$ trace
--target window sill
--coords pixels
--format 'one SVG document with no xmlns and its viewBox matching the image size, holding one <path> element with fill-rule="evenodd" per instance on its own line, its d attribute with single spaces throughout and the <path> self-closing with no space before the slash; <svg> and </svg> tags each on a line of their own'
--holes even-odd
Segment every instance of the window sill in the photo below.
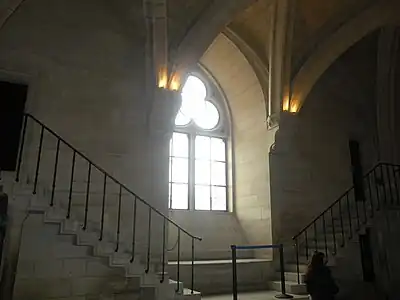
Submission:
<svg viewBox="0 0 400 300">
<path fill-rule="evenodd" d="M 234 213 L 230 211 L 222 211 L 204 210 L 193 210 L 169 209 L 170 212 L 174 214 L 180 214 L 178 213 L 185 214 L 207 214 L 224 215 L 231 215 Z"/>
</svg>

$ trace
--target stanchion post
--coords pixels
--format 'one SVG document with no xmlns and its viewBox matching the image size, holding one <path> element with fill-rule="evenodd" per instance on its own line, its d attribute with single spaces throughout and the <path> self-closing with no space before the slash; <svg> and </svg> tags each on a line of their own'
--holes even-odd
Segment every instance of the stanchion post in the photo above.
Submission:
<svg viewBox="0 0 400 300">
<path fill-rule="evenodd" d="M 233 284 L 232 288 L 233 292 L 233 300 L 237 300 L 238 299 L 237 288 L 237 275 L 236 256 L 236 247 L 235 245 L 231 245 L 232 255 L 232 268 Z"/>
<path fill-rule="evenodd" d="M 283 244 L 280 244 L 279 247 L 280 264 L 281 290 L 281 294 L 276 295 L 275 298 L 282 299 L 289 299 L 293 298 L 293 296 L 286 294 L 285 277 L 284 261 L 284 257 Z"/>
</svg>

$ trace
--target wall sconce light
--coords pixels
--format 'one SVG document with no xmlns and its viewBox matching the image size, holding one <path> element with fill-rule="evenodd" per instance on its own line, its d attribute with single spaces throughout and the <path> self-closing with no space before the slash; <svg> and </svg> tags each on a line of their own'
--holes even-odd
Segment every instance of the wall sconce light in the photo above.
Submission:
<svg viewBox="0 0 400 300">
<path fill-rule="evenodd" d="M 158 73 L 158 84 L 157 84 L 159 88 L 165 89 L 173 91 L 178 91 L 180 87 L 180 77 L 177 73 L 173 73 L 168 75 L 168 71 L 166 67 L 160 67 Z"/>
<path fill-rule="evenodd" d="M 299 109 L 300 108 L 298 99 L 292 96 L 291 98 L 288 94 L 286 94 L 283 99 L 282 108 L 283 111 L 292 113 L 293 114 L 298 113 Z"/>
<path fill-rule="evenodd" d="M 168 78 L 167 69 L 166 67 L 160 67 L 158 71 L 158 87 L 160 88 L 167 89 L 168 82 Z"/>
<path fill-rule="evenodd" d="M 170 77 L 169 86 L 169 90 L 176 91 L 178 91 L 180 87 L 180 76 L 179 74 L 175 72 Z"/>
<path fill-rule="evenodd" d="M 286 95 L 283 100 L 283 111 L 289 111 L 290 106 L 289 104 L 290 102 L 289 97 L 290 96 Z"/>
<path fill-rule="evenodd" d="M 294 100 L 292 100 L 290 104 L 290 112 L 293 113 L 297 113 L 299 110 L 299 105 L 298 101 Z"/>
</svg>

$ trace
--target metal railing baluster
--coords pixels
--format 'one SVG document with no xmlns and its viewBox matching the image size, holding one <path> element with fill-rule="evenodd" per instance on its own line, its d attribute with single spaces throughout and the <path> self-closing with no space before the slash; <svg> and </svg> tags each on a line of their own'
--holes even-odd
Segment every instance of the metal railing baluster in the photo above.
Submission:
<svg viewBox="0 0 400 300">
<path fill-rule="evenodd" d="M 116 245 L 115 252 L 117 252 L 119 251 L 120 233 L 121 214 L 121 210 L 122 194 L 122 187 L 120 184 L 119 188 L 118 203 L 118 209 L 117 224 L 116 241 Z"/>
<path fill-rule="evenodd" d="M 332 226 L 333 236 L 334 250 L 333 248 L 334 253 L 335 255 L 337 251 L 336 238 L 336 233 L 334 220 L 333 211 L 333 207 L 331 207 L 330 211 Z"/>
<path fill-rule="evenodd" d="M 55 159 L 55 163 L 53 175 L 52 186 L 51 198 L 50 202 L 50 206 L 54 206 L 54 200 L 56 183 L 58 167 L 59 154 L 60 146 L 60 141 L 58 138 L 57 142 Z"/>
<path fill-rule="evenodd" d="M 180 260 L 181 242 L 181 232 L 179 228 L 178 229 L 178 240 L 177 257 L 177 286 L 176 291 L 177 293 L 180 289 Z"/>
<path fill-rule="evenodd" d="M 43 146 L 44 132 L 47 131 L 57 139 L 57 146 L 55 160 L 55 165 L 53 173 L 52 190 L 50 201 L 50 205 L 55 205 L 54 201 L 57 178 L 57 174 L 59 170 L 60 148 L 61 142 L 73 151 L 71 173 L 69 185 L 67 219 L 71 216 L 72 195 L 74 188 L 74 179 L 77 155 L 88 163 L 88 167 L 86 187 L 86 193 L 83 230 L 86 230 L 88 226 L 89 210 L 90 208 L 89 201 L 91 197 L 91 185 L 92 167 L 96 168 L 104 176 L 99 241 L 103 240 L 105 229 L 105 215 L 107 192 L 107 178 L 113 181 L 119 186 L 118 207 L 117 233 L 115 237 L 115 251 L 118 252 L 121 246 L 122 190 L 126 190 L 128 194 L 134 195 L 134 227 L 136 227 L 136 222 L 137 201 L 141 202 L 148 207 L 148 214 L 149 218 L 147 244 L 147 259 L 146 274 L 150 271 L 151 266 L 152 220 L 152 215 L 157 214 L 163 218 L 164 222 L 163 226 L 164 230 L 163 235 L 163 250 L 162 267 L 164 272 L 166 265 L 166 252 L 165 254 L 167 239 L 167 225 L 172 224 L 178 228 L 179 236 L 178 240 L 179 262 L 180 265 L 181 235 L 184 234 L 192 239 L 192 293 L 194 293 L 194 249 L 196 240 L 201 241 L 202 239 L 191 234 L 144 200 L 106 172 L 100 167 L 87 158 L 88 157 L 75 148 L 56 133 L 30 114 L 24 114 L 22 134 L 18 151 L 18 157 L 15 181 L 20 181 L 21 168 L 23 161 L 23 153 L 25 145 L 26 132 L 29 119 L 40 126 L 40 137 L 34 179 L 33 195 L 37 193 L 40 171 Z M 132 259 L 135 255 L 135 236 L 136 228 L 133 231 L 133 238 Z M 166 279 L 164 274 L 162 280 Z"/>
<path fill-rule="evenodd" d="M 75 168 L 76 156 L 76 151 L 73 151 L 72 163 L 70 181 L 69 194 L 68 198 L 68 202 L 67 219 L 71 218 L 70 217 L 72 200 L 72 196 L 74 179 Z"/>
<path fill-rule="evenodd" d="M 148 273 L 150 269 L 150 265 L 151 251 L 151 231 L 152 215 L 152 211 L 153 210 L 149 209 L 148 218 L 148 235 L 147 252 L 147 266 L 145 272 L 146 273 Z"/>
<path fill-rule="evenodd" d="M 37 192 L 37 187 L 39 175 L 40 163 L 42 150 L 43 142 L 44 128 L 42 125 L 41 130 L 40 138 L 37 158 L 35 174 L 34 185 L 33 194 L 36 194 Z"/>
<path fill-rule="evenodd" d="M 327 241 L 326 228 L 325 214 L 323 214 L 322 217 L 323 229 L 324 239 L 325 247 L 325 251 L 326 259 L 328 259 L 329 258 L 328 249 Z"/>
<path fill-rule="evenodd" d="M 132 229 L 132 245 L 131 258 L 130 262 L 132 263 L 133 262 L 135 258 L 136 244 L 136 233 L 137 215 L 137 197 L 135 197 L 134 202 L 133 212 Z M 149 234 L 150 236 L 150 233 Z"/>
<path fill-rule="evenodd" d="M 86 230 L 87 226 L 88 217 L 89 201 L 90 195 L 90 191 L 91 173 L 92 165 L 89 161 L 88 170 L 87 180 L 86 187 L 86 193 L 85 206 L 85 210 L 84 221 L 83 230 Z"/>
<path fill-rule="evenodd" d="M 106 198 L 107 180 L 107 174 L 104 174 L 103 187 L 102 205 L 101 216 L 100 233 L 99 241 L 101 241 L 103 240 L 104 226 L 105 208 L 106 202 Z"/>
<path fill-rule="evenodd" d="M 339 203 L 338 201 L 339 205 L 339 212 L 340 218 L 341 230 L 342 240 L 341 247 L 344 247 L 345 243 L 345 238 L 344 229 L 343 218 L 342 207 L 341 200 L 344 198 L 340 198 Z"/>
<path fill-rule="evenodd" d="M 23 152 L 25 144 L 25 140 L 27 125 L 28 118 L 27 115 L 24 115 L 23 127 L 21 140 L 19 150 L 17 167 L 16 174 L 15 182 L 19 182 L 20 177 L 20 173 L 22 161 Z"/>
<path fill-rule="evenodd" d="M 166 229 L 167 231 L 166 224 L 166 220 L 164 217 L 163 222 L 163 230 L 162 247 L 162 271 L 161 278 L 160 282 L 163 283 L 165 278 L 165 253 L 167 249 L 166 248 Z"/>
<path fill-rule="evenodd" d="M 305 243 L 306 257 L 307 261 L 309 259 L 309 255 L 308 242 L 308 233 L 306 229 L 305 232 Z"/>
</svg>

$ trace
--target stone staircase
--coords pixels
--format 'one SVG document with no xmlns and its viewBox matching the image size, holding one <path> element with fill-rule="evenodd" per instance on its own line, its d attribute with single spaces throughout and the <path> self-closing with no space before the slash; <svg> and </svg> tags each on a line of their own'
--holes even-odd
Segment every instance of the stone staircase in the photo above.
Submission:
<svg viewBox="0 0 400 300">
<path fill-rule="evenodd" d="M 171 223 L 190 237 L 195 238 L 149 205 L 95 165 L 82 154 L 30 115 L 25 115 L 23 145 L 26 127 L 26 120 L 32 118 L 41 128 L 39 148 L 26 146 L 20 154 L 22 164 L 17 171 L 18 182 L 15 182 L 15 173 L 2 172 L 2 184 L 9 197 L 9 232 L 7 240 L 9 250 L 5 253 L 6 260 L 12 261 L 15 254 L 17 263 L 13 270 L 5 274 L 7 280 L 13 282 L 9 288 L 13 293 L 13 300 L 46 300 L 126 300 L 164 300 L 201 299 L 201 293 L 186 288 L 182 282 L 171 280 L 166 270 L 167 262 L 167 226 Z M 57 148 L 47 149 L 43 131 L 47 131 L 56 142 Z M 96 167 L 104 181 L 100 181 L 95 178 L 93 171 Z M 70 165 L 61 160 L 69 156 Z M 59 146 L 63 143 L 70 146 L 64 149 Z M 33 157 L 37 157 L 36 161 L 29 161 Z M 82 168 L 82 161 L 87 164 Z"/>
<path fill-rule="evenodd" d="M 166 272 L 162 281 L 161 263 L 159 258 L 150 263 L 150 269 L 146 274 L 146 258 L 138 254 L 132 263 L 129 249 L 121 242 L 119 252 L 115 251 L 115 242 L 107 239 L 108 234 L 104 234 L 105 238 L 101 242 L 97 231 L 82 229 L 81 222 L 72 215 L 69 219 L 65 217 L 68 211 L 56 206 L 50 207 L 45 193 L 39 192 L 35 195 L 31 194 L 32 186 L 15 189 L 10 201 L 24 201 L 27 208 L 27 215 L 21 236 L 21 243 L 16 274 L 13 299 L 54 299 L 73 300 L 77 299 L 94 300 L 113 299 L 120 300 L 129 299 L 134 300 L 138 299 L 161 300 L 201 299 L 201 293 L 184 288 L 183 282 L 172 281 Z"/>
<path fill-rule="evenodd" d="M 347 268 L 352 268 L 352 265 L 346 265 L 351 257 L 350 261 L 355 259 L 359 262 L 359 243 L 358 239 L 359 235 L 365 231 L 366 227 L 374 228 L 375 216 L 386 207 L 400 209 L 400 179 L 397 174 L 400 166 L 388 164 L 378 164 L 375 168 L 368 173 L 364 178 L 365 198 L 365 203 L 354 201 L 353 187 L 334 203 L 315 220 L 316 226 L 312 223 L 302 232 L 294 240 L 297 245 L 286 261 L 285 268 L 286 290 L 288 294 L 303 295 L 307 295 L 306 286 L 304 282 L 308 264 L 315 250 L 325 253 L 327 259 L 327 263 L 333 270 L 334 275 L 336 267 Z M 280 281 L 271 282 L 271 288 L 280 291 Z M 383 170 L 380 180 L 376 174 Z M 370 299 L 382 299 L 374 297 Z"/>
<path fill-rule="evenodd" d="M 342 240 L 340 220 L 335 218 L 334 223 L 334 227 L 331 225 L 326 227 L 326 245 L 325 242 L 325 236 L 322 234 L 318 234 L 316 239 L 317 241 L 317 248 L 315 245 L 315 239 L 313 235 L 309 236 L 308 254 L 307 256 L 305 244 L 303 243 L 299 249 L 299 255 L 298 260 L 299 264 L 297 267 L 297 260 L 295 256 L 289 257 L 286 263 L 285 268 L 286 289 L 287 293 L 297 295 L 308 295 L 305 283 L 305 274 L 312 255 L 314 251 L 319 251 L 327 254 L 328 264 L 332 267 L 336 266 L 336 261 L 346 253 L 346 246 L 350 243 L 358 243 L 357 238 L 357 234 L 353 233 L 353 240 L 350 239 L 350 223 L 345 221 L 343 225 L 344 231 L 345 246 L 342 246 Z M 280 274 L 276 275 L 277 280 L 271 283 L 271 288 L 278 291 L 281 291 L 281 283 L 278 279 Z M 352 222 L 357 222 L 357 218 L 353 218 Z M 335 236 L 333 233 L 333 228 L 335 228 Z M 361 230 L 364 226 L 363 224 L 359 230 Z"/>
</svg>

